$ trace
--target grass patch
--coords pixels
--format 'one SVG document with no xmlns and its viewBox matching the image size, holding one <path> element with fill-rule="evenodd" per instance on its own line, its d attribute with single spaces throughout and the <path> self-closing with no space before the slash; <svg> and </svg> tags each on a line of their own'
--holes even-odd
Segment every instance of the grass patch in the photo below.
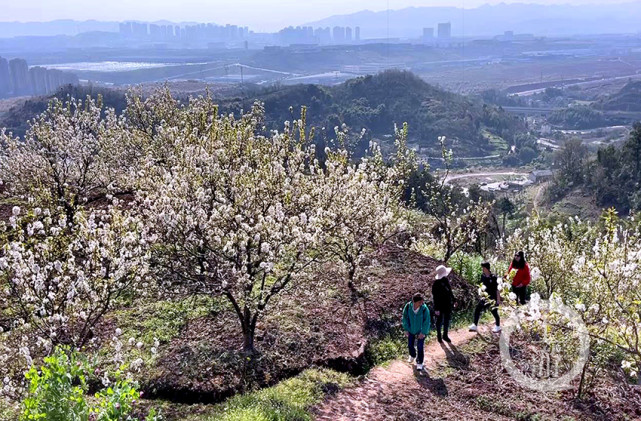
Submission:
<svg viewBox="0 0 641 421">
<path fill-rule="evenodd" d="M 349 385 L 352 381 L 349 375 L 326 369 L 308 369 L 296 377 L 284 381 L 275 386 L 258 391 L 234 397 L 215 407 L 212 414 L 195 418 L 186 418 L 191 420 L 214 421 L 299 421 L 312 419 L 309 409 L 316 404 L 321 402 L 326 395 L 332 394 Z"/>
<path fill-rule="evenodd" d="M 227 302 L 219 298 L 214 298 L 206 296 L 192 298 L 174 301 L 163 301 L 153 302 L 114 312 L 109 316 L 115 319 L 115 325 L 122 329 L 125 339 L 132 335 L 146 343 L 152 343 L 155 337 L 162 343 L 166 343 L 178 335 L 188 322 L 193 319 L 224 310 L 228 307 Z"/>
<path fill-rule="evenodd" d="M 501 137 L 491 133 L 487 129 L 483 129 L 481 133 L 483 137 L 484 137 L 493 148 L 495 153 L 502 153 L 508 150 L 508 145 L 506 141 Z"/>
<path fill-rule="evenodd" d="M 407 338 L 401 331 L 400 334 L 391 334 L 371 341 L 366 351 L 367 355 L 367 360 L 371 367 L 383 364 L 403 356 L 407 353 Z"/>
</svg>

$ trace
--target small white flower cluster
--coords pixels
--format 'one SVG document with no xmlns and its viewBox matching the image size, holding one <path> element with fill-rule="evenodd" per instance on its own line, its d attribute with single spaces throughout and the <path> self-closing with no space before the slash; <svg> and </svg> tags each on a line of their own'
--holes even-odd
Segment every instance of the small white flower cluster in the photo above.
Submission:
<svg viewBox="0 0 641 421">
<path fill-rule="evenodd" d="M 624 360 L 621 364 L 621 367 L 630 377 L 635 378 L 638 376 L 638 369 L 635 361 Z"/>
</svg>

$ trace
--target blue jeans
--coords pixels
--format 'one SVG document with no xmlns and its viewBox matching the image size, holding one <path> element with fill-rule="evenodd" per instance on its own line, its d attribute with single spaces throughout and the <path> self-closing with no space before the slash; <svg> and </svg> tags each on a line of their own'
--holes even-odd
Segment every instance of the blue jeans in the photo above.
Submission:
<svg viewBox="0 0 641 421">
<path fill-rule="evenodd" d="M 416 358 L 417 364 L 422 364 L 424 359 L 424 346 L 425 338 L 421 339 L 418 339 L 418 334 L 416 335 L 410 333 L 408 337 L 408 343 L 409 353 L 412 358 Z M 418 356 L 415 347 L 415 341 L 416 343 L 416 347 L 418 351 Z"/>
</svg>

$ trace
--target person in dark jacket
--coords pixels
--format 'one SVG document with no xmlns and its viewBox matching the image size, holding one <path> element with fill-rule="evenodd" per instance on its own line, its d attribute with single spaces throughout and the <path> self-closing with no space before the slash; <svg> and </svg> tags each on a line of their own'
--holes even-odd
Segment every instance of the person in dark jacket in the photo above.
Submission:
<svg viewBox="0 0 641 421">
<path fill-rule="evenodd" d="M 434 304 L 434 310 L 436 317 L 436 322 L 437 338 L 439 342 L 445 341 L 452 342 L 448 336 L 448 331 L 455 299 L 448 279 L 451 269 L 441 265 L 436 268 L 435 282 L 432 287 L 432 292 Z"/>
<path fill-rule="evenodd" d="M 498 308 L 500 304 L 500 294 L 498 290 L 498 277 L 491 272 L 489 262 L 485 262 L 481 264 L 483 272 L 480 279 L 481 284 L 488 296 L 487 298 L 482 297 L 477 304 L 474 315 L 474 323 L 469 328 L 470 331 L 477 331 L 478 327 L 477 326 L 481 315 L 483 311 L 490 309 L 495 321 L 494 333 L 498 333 L 501 331 L 500 322 L 500 317 L 498 312 Z"/>
<path fill-rule="evenodd" d="M 423 370 L 424 352 L 424 344 L 425 338 L 429 335 L 431 319 L 429 310 L 425 304 L 422 295 L 418 293 L 413 296 L 413 299 L 404 306 L 402 319 L 403 327 L 408 338 L 408 347 L 410 356 L 408 360 L 410 364 L 416 359 L 416 366 L 417 370 Z"/>
</svg>

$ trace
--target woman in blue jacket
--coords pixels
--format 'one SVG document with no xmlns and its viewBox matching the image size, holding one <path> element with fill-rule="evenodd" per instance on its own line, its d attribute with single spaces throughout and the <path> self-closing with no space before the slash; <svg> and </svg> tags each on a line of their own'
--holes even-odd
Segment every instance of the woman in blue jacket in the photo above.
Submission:
<svg viewBox="0 0 641 421">
<path fill-rule="evenodd" d="M 423 370 L 424 352 L 424 342 L 430 331 L 430 313 L 428 307 L 424 304 L 424 300 L 421 294 L 417 293 L 413 297 L 412 301 L 408 302 L 403 309 L 403 327 L 408 338 L 408 345 L 410 357 L 407 361 L 411 364 L 416 358 L 416 366 L 417 370 Z"/>
</svg>

